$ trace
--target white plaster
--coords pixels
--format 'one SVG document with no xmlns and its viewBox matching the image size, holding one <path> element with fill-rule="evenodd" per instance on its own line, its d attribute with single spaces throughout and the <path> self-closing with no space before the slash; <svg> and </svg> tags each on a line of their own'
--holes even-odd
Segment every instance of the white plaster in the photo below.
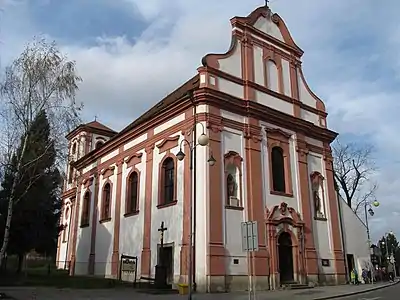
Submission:
<svg viewBox="0 0 400 300">
<path fill-rule="evenodd" d="M 291 149 L 291 166 L 293 174 L 292 173 L 292 178 L 295 178 L 293 186 L 293 192 L 296 196 L 297 202 L 297 209 L 301 216 L 303 216 L 303 210 L 301 194 L 301 183 L 300 178 L 299 159 L 299 155 L 296 149 L 297 149 L 297 135 L 293 133 L 292 139 L 293 137 L 293 140 L 290 147 Z"/>
<path fill-rule="evenodd" d="M 131 148 L 140 143 L 141 143 L 147 139 L 147 133 L 144 134 L 132 140 L 125 144 L 123 150 L 124 148 L 124 152 L 125 151 Z"/>
<path fill-rule="evenodd" d="M 202 105 L 197 105 L 196 108 L 196 112 L 197 114 L 204 113 L 208 113 L 209 109 L 208 105 L 204 104 L 200 104 Z"/>
<path fill-rule="evenodd" d="M 290 115 L 293 115 L 293 104 L 274 97 L 268 94 L 259 91 L 255 91 L 256 97 L 256 101 L 261 104 L 266 106 L 272 108 Z"/>
<path fill-rule="evenodd" d="M 224 155 L 230 151 L 234 151 L 244 158 L 244 146 L 243 133 L 230 129 L 230 131 L 225 130 L 221 133 L 222 151 L 221 157 L 222 169 L 221 174 L 223 187 L 221 190 L 221 205 L 223 206 L 224 236 L 224 242 L 227 255 L 225 260 L 227 273 L 229 275 L 247 275 L 247 265 L 246 256 L 243 252 L 239 233 L 241 232 L 241 222 L 245 221 L 245 217 L 247 214 L 247 210 L 240 211 L 224 208 L 227 203 L 226 186 L 226 178 L 224 160 Z M 242 174 L 242 182 L 240 179 L 238 170 L 236 170 L 235 175 L 236 182 L 238 183 L 238 199 L 242 201 L 242 205 L 246 208 L 247 207 L 246 196 L 240 199 L 241 191 L 246 185 L 246 174 Z M 246 165 L 242 161 L 242 172 L 246 169 Z M 233 259 L 239 259 L 239 264 L 233 264 Z"/>
<path fill-rule="evenodd" d="M 253 46 L 254 66 L 254 77 L 255 83 L 256 83 L 262 86 L 265 86 L 264 70 L 265 66 L 263 55 L 263 49 L 260 47 L 256 45 Z"/>
<path fill-rule="evenodd" d="M 277 66 L 273 60 L 269 60 L 266 62 L 267 74 L 267 85 L 268 89 L 272 90 L 276 92 L 279 92 L 279 81 L 278 77 L 279 77 L 278 73 L 278 69 Z"/>
<path fill-rule="evenodd" d="M 296 172 L 296 167 L 293 167 L 297 164 L 296 155 L 296 148 L 294 140 L 292 136 L 289 141 L 289 152 L 290 160 L 292 187 L 293 197 L 289 198 L 285 196 L 277 195 L 269 193 L 271 188 L 270 185 L 269 178 L 272 174 L 269 174 L 269 150 L 265 139 L 263 147 L 263 159 L 264 163 L 263 172 L 263 178 L 266 178 L 264 186 L 265 201 L 265 205 L 270 209 L 277 205 L 279 205 L 283 202 L 287 203 L 289 207 L 293 207 L 297 212 L 301 206 L 300 204 L 301 202 L 299 198 L 299 178 Z M 270 125 L 266 127 L 279 128 L 276 126 L 272 127 Z M 266 140 L 269 135 L 266 133 Z M 281 129 L 285 131 L 289 133 L 287 130 Z"/>
<path fill-rule="evenodd" d="M 290 71 L 290 66 L 289 61 L 285 60 L 287 59 L 282 59 L 281 61 L 282 65 L 283 83 L 284 90 L 284 94 L 288 96 L 291 96 L 291 90 Z"/>
<path fill-rule="evenodd" d="M 310 144 L 315 146 L 322 147 L 323 147 L 323 142 L 315 139 L 314 138 L 306 137 L 305 136 L 305 141 Z"/>
<path fill-rule="evenodd" d="M 219 66 L 219 70 L 239 78 L 242 78 L 242 59 L 241 42 L 237 41 L 236 47 L 234 51 L 229 57 L 223 58 L 218 60 Z"/>
<path fill-rule="evenodd" d="M 73 217 L 72 214 L 73 216 L 72 206 L 70 201 L 69 199 L 64 202 L 64 206 L 63 213 L 61 217 L 62 219 L 61 224 L 67 227 L 60 233 L 60 244 L 58 250 L 59 253 L 58 260 L 56 263 L 58 268 L 63 269 L 67 268 L 68 266 L 68 260 L 69 260 L 67 256 L 68 248 L 68 244 L 70 240 L 70 232 L 71 221 Z M 67 217 L 66 213 L 67 209 L 69 211 Z M 64 240 L 64 235 L 65 233 L 65 238 Z M 66 231 L 64 234 L 65 229 Z"/>
<path fill-rule="evenodd" d="M 327 193 L 326 186 L 324 186 L 324 190 L 325 194 L 323 199 L 321 199 L 322 203 L 322 212 L 328 221 L 313 220 L 313 232 L 316 249 L 318 254 L 321 259 L 333 259 L 333 253 L 331 245 L 331 237 L 332 229 L 330 225 L 330 218 L 329 209 L 327 201 Z M 308 160 L 308 177 L 312 172 L 316 171 L 326 178 L 324 172 L 324 166 L 322 161 L 322 157 L 318 154 L 314 153 L 309 153 L 307 158 Z M 309 192 L 311 209 L 313 219 L 315 216 L 314 203 L 312 193 L 311 183 L 309 180 Z"/>
<path fill-rule="evenodd" d="M 209 77 L 209 81 L 210 85 L 211 85 L 215 86 L 216 84 L 216 78 L 215 77 L 210 75 Z"/>
<path fill-rule="evenodd" d="M 370 251 L 368 242 L 368 238 L 365 225 L 361 219 L 354 212 L 347 204 L 343 198 L 339 196 L 339 203 L 341 210 L 341 217 L 343 226 L 343 230 L 341 234 L 343 233 L 344 239 L 345 244 L 346 254 L 350 254 L 354 255 L 354 261 L 357 267 L 358 274 L 362 274 L 362 268 L 369 268 L 370 264 Z"/>
<path fill-rule="evenodd" d="M 221 78 L 219 78 L 219 87 L 220 91 L 238 98 L 243 98 L 244 94 L 244 87 L 241 85 L 225 79 Z"/>
<path fill-rule="evenodd" d="M 314 97 L 310 94 L 306 87 L 306 83 L 303 81 L 302 76 L 301 76 L 299 71 L 297 71 L 298 77 L 298 81 L 299 93 L 300 101 L 309 106 L 316 108 L 316 101 Z"/>
<path fill-rule="evenodd" d="M 208 179 L 209 166 L 207 162 L 210 154 L 210 150 L 208 147 L 196 146 L 196 182 L 198 183 L 196 187 L 196 224 L 194 224 L 196 231 L 196 270 L 195 270 L 197 282 L 202 282 L 206 276 L 207 272 L 207 232 L 206 230 L 208 222 L 207 213 L 207 202 L 205 200 L 209 194 L 207 193 L 209 180 Z M 200 125 L 206 126 L 206 122 L 200 122 L 201 124 L 197 124 L 197 128 L 196 132 L 197 134 L 196 141 L 202 132 L 202 126 Z M 212 172 L 212 167 L 210 167 Z"/>
<path fill-rule="evenodd" d="M 158 126 L 154 128 L 154 135 L 155 135 L 166 130 L 171 127 L 185 120 L 185 113 L 183 113 L 171 119 L 163 124 Z"/>
<path fill-rule="evenodd" d="M 146 175 L 146 153 L 143 151 L 142 159 L 140 163 L 134 166 L 139 172 L 139 189 L 138 202 L 139 214 L 126 217 L 124 215 L 126 211 L 127 184 L 128 176 L 133 167 L 128 168 L 125 162 L 122 167 L 121 203 L 120 220 L 120 226 L 119 249 L 120 255 L 125 254 L 123 255 L 135 256 L 138 258 L 137 265 L 137 278 L 140 278 L 141 267 L 141 255 L 143 247 L 144 217 L 145 197 L 146 181 L 145 183 Z"/>
<path fill-rule="evenodd" d="M 81 223 L 80 222 L 82 214 L 83 204 L 83 200 L 86 190 L 82 185 L 81 188 L 81 194 L 80 199 L 76 200 L 81 202 L 80 203 L 78 219 L 77 237 L 76 252 L 76 258 L 75 271 L 76 275 L 88 275 L 89 258 L 91 241 L 92 221 L 94 205 L 94 183 L 88 188 L 91 192 L 91 197 L 89 217 L 89 227 L 80 228 Z"/>
<path fill-rule="evenodd" d="M 154 267 L 157 263 L 157 246 L 160 241 L 160 236 L 157 231 L 163 221 L 168 230 L 164 232 L 164 244 L 174 243 L 173 264 L 173 273 L 175 277 L 180 275 L 180 251 L 182 238 L 183 222 L 183 183 L 184 173 L 183 171 L 184 161 L 177 161 L 177 176 L 176 180 L 177 184 L 177 204 L 172 206 L 160 209 L 157 207 L 159 199 L 159 183 L 160 179 L 159 175 L 159 165 L 167 153 L 163 153 L 159 154 L 159 149 L 155 146 L 153 157 L 152 201 L 151 236 L 151 272 L 154 277 Z M 176 153 L 180 150 L 178 146 L 170 150 L 171 153 Z M 180 141 L 183 138 L 181 134 L 174 134 L 180 136 Z"/>
<path fill-rule="evenodd" d="M 284 40 L 279 28 L 276 24 L 272 22 L 271 18 L 267 18 L 263 16 L 262 16 L 255 22 L 254 27 L 257 29 L 283 42 L 284 42 Z"/>
<path fill-rule="evenodd" d="M 114 174 L 108 178 L 112 182 L 111 201 L 111 221 L 103 223 L 97 222 L 95 245 L 95 268 L 94 275 L 104 275 L 108 277 L 111 276 L 112 260 L 113 243 L 114 233 L 113 233 L 115 217 L 115 207 L 117 187 L 117 173 L 115 168 Z M 99 196 L 97 206 L 97 218 L 100 222 L 104 198 L 103 197 L 103 188 L 107 180 L 101 176 L 99 182 Z"/>
<path fill-rule="evenodd" d="M 200 83 L 202 84 L 206 84 L 206 74 L 200 74 Z"/>
<path fill-rule="evenodd" d="M 97 166 L 97 162 L 95 162 L 88 165 L 88 166 L 83 168 L 83 174 L 84 174 L 91 170 Z"/>
<path fill-rule="evenodd" d="M 238 114 L 233 113 L 228 111 L 222 110 L 220 110 L 220 113 L 222 117 L 227 119 L 242 123 L 244 123 L 244 121 L 245 117 Z"/>
<path fill-rule="evenodd" d="M 255 41 L 259 41 L 259 42 L 264 44 L 265 43 L 271 45 L 277 49 L 287 54 L 289 54 L 291 53 L 287 50 L 275 44 L 270 42 L 265 39 L 264 39 L 257 35 L 253 34 L 251 34 L 253 40 L 254 39 Z"/>
<path fill-rule="evenodd" d="M 101 163 L 105 162 L 111 159 L 119 154 L 119 149 L 117 149 L 113 151 L 102 157 L 100 160 Z"/>
<path fill-rule="evenodd" d="M 310 122 L 317 126 L 320 126 L 319 121 L 319 116 L 316 114 L 312 112 L 302 109 L 301 110 L 301 117 L 302 119 Z"/>
</svg>

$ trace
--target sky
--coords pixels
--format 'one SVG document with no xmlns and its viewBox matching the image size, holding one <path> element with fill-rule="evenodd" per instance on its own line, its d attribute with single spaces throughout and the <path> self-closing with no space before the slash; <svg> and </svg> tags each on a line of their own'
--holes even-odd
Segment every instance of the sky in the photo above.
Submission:
<svg viewBox="0 0 400 300">
<path fill-rule="evenodd" d="M 35 35 L 43 35 L 57 42 L 64 53 L 77 62 L 78 72 L 83 78 L 78 97 L 84 104 L 83 118 L 89 122 L 96 116 L 98 120 L 116 130 L 120 130 L 194 74 L 201 63 L 201 57 L 210 52 L 225 52 L 229 47 L 231 36 L 229 19 L 234 16 L 246 16 L 254 9 L 264 4 L 264 0 L 201 0 L 18 0 L 0 0 L 0 67 L 4 67 L 21 52 L 24 46 Z M 379 185 L 377 196 L 380 203 L 369 223 L 373 241 L 392 229 L 399 236 L 400 202 L 397 195 L 400 189 L 400 160 L 397 156 L 400 151 L 400 143 L 396 128 L 400 128 L 400 118 L 396 116 L 400 109 L 400 25 L 397 14 L 400 9 L 400 2 L 396 0 L 386 0 L 379 4 L 371 0 L 304 0 L 300 1 L 284 0 L 271 0 L 270 8 L 283 18 L 297 44 L 305 51 L 303 58 L 303 71 L 310 87 L 327 105 L 329 127 L 339 133 L 342 141 L 367 142 L 376 146 L 375 160 L 379 169 L 374 176 Z"/>
</svg>

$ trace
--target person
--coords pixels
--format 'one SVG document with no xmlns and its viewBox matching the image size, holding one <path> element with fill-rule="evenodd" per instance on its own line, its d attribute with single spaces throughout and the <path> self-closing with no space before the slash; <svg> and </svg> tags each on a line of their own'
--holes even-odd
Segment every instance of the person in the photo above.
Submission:
<svg viewBox="0 0 400 300">
<path fill-rule="evenodd" d="M 369 283 L 368 276 L 368 270 L 365 268 L 363 268 L 362 273 L 362 277 L 365 284 Z"/>
<path fill-rule="evenodd" d="M 351 279 L 351 283 L 353 284 L 357 284 L 355 282 L 355 271 L 356 270 L 352 269 L 350 275 Z"/>
<path fill-rule="evenodd" d="M 388 268 L 389 281 L 393 282 L 394 280 L 394 267 L 392 263 L 389 263 Z"/>
</svg>

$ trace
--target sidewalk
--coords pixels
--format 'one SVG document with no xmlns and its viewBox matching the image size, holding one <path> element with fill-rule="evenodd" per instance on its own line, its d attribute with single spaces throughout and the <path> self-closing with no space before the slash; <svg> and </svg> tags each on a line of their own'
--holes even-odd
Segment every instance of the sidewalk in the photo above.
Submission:
<svg viewBox="0 0 400 300">
<path fill-rule="evenodd" d="M 141 293 L 136 290 L 130 289 L 85 290 L 72 290 L 66 289 L 22 287 L 13 287 L 5 288 L 1 287 L 0 292 L 3 292 L 17 300 L 35 299 L 46 300 L 86 300 L 90 299 L 95 300 L 126 300 L 130 299 L 141 300 L 154 300 L 158 299 L 167 300 L 175 300 L 184 299 L 187 297 L 174 294 L 166 295 L 153 295 L 145 293 Z M 319 300 L 332 299 L 345 296 L 383 288 L 395 284 L 399 283 L 398 279 L 395 283 L 381 283 L 355 286 L 351 285 L 335 286 L 319 287 L 311 289 L 300 290 L 272 291 L 258 292 L 256 295 L 256 300 Z M 244 292 L 242 293 L 201 294 L 192 295 L 194 300 L 210 300 L 214 299 L 221 300 L 248 300 L 248 294 Z"/>
</svg>

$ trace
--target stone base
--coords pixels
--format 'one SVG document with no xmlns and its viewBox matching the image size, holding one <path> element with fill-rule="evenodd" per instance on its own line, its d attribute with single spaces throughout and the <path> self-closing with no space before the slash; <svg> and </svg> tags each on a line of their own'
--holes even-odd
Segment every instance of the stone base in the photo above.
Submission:
<svg viewBox="0 0 400 300">
<path fill-rule="evenodd" d="M 236 291 L 247 291 L 249 288 L 249 277 L 244 275 L 227 275 L 225 276 L 207 276 L 205 281 L 198 279 L 197 284 L 197 291 L 201 293 L 207 292 L 210 293 L 233 292 Z M 261 291 L 270 290 L 269 276 L 254 276 L 253 281 L 255 290 Z"/>
</svg>

